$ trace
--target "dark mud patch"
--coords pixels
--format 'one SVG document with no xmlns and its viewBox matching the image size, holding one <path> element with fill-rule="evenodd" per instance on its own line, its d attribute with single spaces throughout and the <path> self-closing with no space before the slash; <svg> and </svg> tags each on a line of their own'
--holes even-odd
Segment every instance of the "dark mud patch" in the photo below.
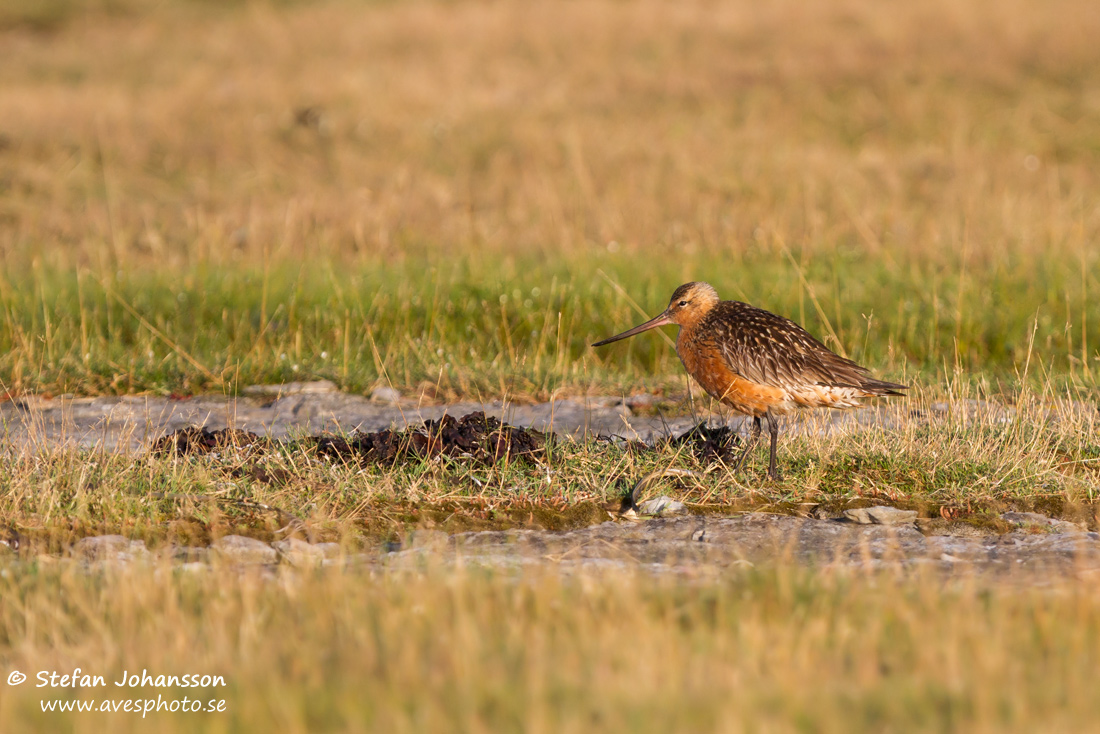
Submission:
<svg viewBox="0 0 1100 734">
<path fill-rule="evenodd" d="M 706 464 L 720 461 L 730 463 L 739 457 L 734 450 L 741 445 L 741 439 L 736 430 L 726 426 L 710 426 L 705 423 L 701 423 L 677 435 L 658 439 L 652 444 L 639 440 L 630 440 L 624 441 L 613 436 L 597 436 L 597 442 L 617 443 L 624 446 L 630 452 L 640 454 L 659 452 L 669 447 L 684 449 L 701 463 Z"/>
<path fill-rule="evenodd" d="M 425 421 L 422 426 L 401 431 L 389 429 L 373 433 L 357 433 L 347 438 L 332 436 L 317 437 L 315 441 L 318 454 L 342 461 L 391 466 L 404 461 L 432 459 L 444 456 L 464 460 L 477 465 L 490 465 L 513 459 L 538 462 L 545 454 L 548 437 L 540 432 L 510 425 L 479 411 L 456 419 L 448 414 L 436 421 Z"/>
<path fill-rule="evenodd" d="M 217 430 L 212 430 L 195 426 L 189 426 L 162 437 L 153 443 L 151 450 L 154 455 L 168 455 L 174 453 L 181 455 L 200 455 L 260 445 L 266 446 L 269 441 L 252 432 L 228 428 Z"/>
<path fill-rule="evenodd" d="M 702 463 L 717 461 L 731 463 L 737 459 L 735 449 L 742 443 L 736 431 L 727 426 L 712 427 L 703 422 L 683 433 L 660 443 L 664 445 L 674 447 L 685 447 Z"/>
<path fill-rule="evenodd" d="M 536 463 L 544 458 L 553 437 L 536 430 L 511 425 L 479 411 L 456 418 L 450 415 L 402 430 L 387 429 L 375 432 L 356 432 L 348 436 L 318 435 L 296 441 L 295 446 L 315 449 L 318 455 L 337 461 L 392 466 L 408 462 L 446 457 L 485 466 L 516 459 Z M 154 455 L 205 455 L 247 448 L 251 456 L 256 457 L 276 446 L 271 440 L 248 431 L 233 429 L 212 430 L 195 426 L 188 426 L 157 439 L 150 448 Z M 660 452 L 668 447 L 683 448 L 702 464 L 732 461 L 741 442 L 736 431 L 726 426 L 712 427 L 702 423 L 684 432 L 651 445 L 638 441 L 627 442 L 627 449 L 634 452 Z M 264 483 L 274 483 L 286 478 L 259 467 L 238 465 L 235 476 L 253 478 Z"/>
<path fill-rule="evenodd" d="M 544 455 L 550 437 L 538 431 L 510 425 L 479 411 L 457 419 L 449 415 L 401 431 L 390 429 L 375 432 L 356 432 L 347 437 L 331 435 L 314 436 L 298 442 L 298 446 L 315 448 L 318 455 L 339 461 L 390 466 L 404 462 L 447 457 L 465 460 L 478 465 L 489 465 L 513 459 L 539 461 Z M 233 429 L 211 430 L 190 425 L 153 442 L 151 449 L 155 455 L 202 455 L 247 447 L 262 452 L 273 447 L 270 441 L 251 432 Z M 280 477 L 265 475 L 259 468 L 239 474 L 267 482 L 279 481 Z"/>
</svg>

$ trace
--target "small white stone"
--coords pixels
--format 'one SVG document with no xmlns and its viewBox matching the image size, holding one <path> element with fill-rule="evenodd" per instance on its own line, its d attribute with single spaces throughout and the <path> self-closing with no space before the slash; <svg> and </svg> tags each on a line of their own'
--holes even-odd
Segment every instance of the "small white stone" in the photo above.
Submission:
<svg viewBox="0 0 1100 734">
<path fill-rule="evenodd" d="M 195 563 L 201 563 L 209 560 L 210 551 L 207 547 L 185 546 L 177 546 L 172 550 L 173 559 L 184 564 Z"/>
<path fill-rule="evenodd" d="M 316 567 L 321 565 L 325 557 L 323 550 L 319 549 L 305 541 L 295 538 L 276 541 L 273 545 L 278 554 L 280 563 L 291 565 L 296 567 L 307 568 Z"/>
<path fill-rule="evenodd" d="M 266 543 L 253 538 L 237 535 L 227 535 L 212 543 L 211 550 L 224 559 L 234 563 L 251 565 L 256 564 L 273 564 L 277 562 L 278 556 L 276 550 Z"/>
<path fill-rule="evenodd" d="M 1037 527 L 1054 532 L 1071 533 L 1082 532 L 1086 530 L 1085 525 L 1053 518 L 1038 513 L 1028 512 L 1006 512 L 1001 514 L 1002 519 L 1019 527 Z"/>
<path fill-rule="evenodd" d="M 391 404 L 399 403 L 402 394 L 394 388 L 386 386 L 382 386 L 373 390 L 371 394 L 371 400 L 375 402 Z"/>
<path fill-rule="evenodd" d="M 315 381 L 296 381 L 275 385 L 252 385 L 244 387 L 242 392 L 247 395 L 270 395 L 283 396 L 301 394 L 318 394 L 333 393 L 338 391 L 336 384 L 328 380 L 317 380 Z"/>
<path fill-rule="evenodd" d="M 847 509 L 843 513 L 844 518 L 858 524 L 905 525 L 915 521 L 918 515 L 917 511 L 905 510 L 888 506 L 874 506 L 876 507 Z"/>
<path fill-rule="evenodd" d="M 682 514 L 686 513 L 687 509 L 683 503 L 672 499 L 666 496 L 660 496 L 645 501 L 639 504 L 638 509 L 638 513 L 642 515 L 657 516 L 668 516 Z"/>
<path fill-rule="evenodd" d="M 332 542 L 325 542 L 314 544 L 314 548 L 320 551 L 325 558 L 336 558 L 340 556 L 342 551 L 340 544 Z"/>
<path fill-rule="evenodd" d="M 91 536 L 80 539 L 72 545 L 72 555 L 91 561 L 114 559 L 129 552 L 131 548 L 131 540 L 121 535 L 104 535 L 100 536 Z"/>
</svg>

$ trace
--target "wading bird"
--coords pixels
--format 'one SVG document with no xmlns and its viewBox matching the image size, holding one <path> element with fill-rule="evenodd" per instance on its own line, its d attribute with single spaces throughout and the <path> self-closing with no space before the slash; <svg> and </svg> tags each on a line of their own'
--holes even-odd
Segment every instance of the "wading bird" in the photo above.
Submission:
<svg viewBox="0 0 1100 734">
<path fill-rule="evenodd" d="M 720 301 L 716 289 L 704 282 L 690 282 L 676 289 L 665 311 L 649 321 L 592 345 L 597 347 L 672 323 L 680 327 L 675 350 L 689 374 L 714 398 L 754 420 L 752 436 L 735 463 L 737 471 L 761 436 L 761 419 L 767 416 L 770 436 L 769 478 L 782 479 L 776 464 L 777 416 L 802 408 L 848 408 L 858 406 L 860 398 L 900 395 L 908 386 L 872 379 L 868 369 L 836 354 L 793 321 L 739 301 Z"/>
</svg>

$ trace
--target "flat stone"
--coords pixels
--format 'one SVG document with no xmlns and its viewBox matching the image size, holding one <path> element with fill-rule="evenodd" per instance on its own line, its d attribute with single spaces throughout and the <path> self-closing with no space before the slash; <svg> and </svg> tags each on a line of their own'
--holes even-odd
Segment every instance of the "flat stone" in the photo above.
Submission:
<svg viewBox="0 0 1100 734">
<path fill-rule="evenodd" d="M 372 391 L 371 396 L 371 401 L 379 403 L 392 404 L 398 403 L 401 399 L 401 393 L 397 390 L 391 387 L 385 386 L 381 386 Z"/>
<path fill-rule="evenodd" d="M 847 509 L 843 513 L 844 518 L 852 522 L 865 525 L 869 524 L 882 525 L 904 525 L 912 523 L 917 519 L 918 512 L 910 510 L 903 510 L 889 506 L 875 506 L 875 507 Z"/>
<path fill-rule="evenodd" d="M 1082 578 L 1082 574 L 1100 574 L 1100 532 L 1035 532 L 1033 527 L 1023 527 L 1007 534 L 975 537 L 924 534 L 911 522 L 889 527 L 873 521 L 881 512 L 864 513 L 865 523 L 756 512 L 724 517 L 692 515 L 650 518 L 644 522 L 609 522 L 565 532 L 520 529 L 463 533 L 451 536 L 434 529 L 410 534 L 409 543 L 390 552 L 373 551 L 353 553 L 337 543 L 312 545 L 296 538 L 271 544 L 240 536 L 225 536 L 209 548 L 178 548 L 171 554 L 181 572 L 194 573 L 211 567 L 195 558 L 220 557 L 236 565 L 240 572 L 251 572 L 259 566 L 262 577 L 278 579 L 277 559 L 293 565 L 341 568 L 422 568 L 426 558 L 443 563 L 462 563 L 518 572 L 549 565 L 569 571 L 583 568 L 618 570 L 634 567 L 652 573 L 693 577 L 719 569 L 765 564 L 803 564 L 816 568 L 843 567 L 874 571 L 935 569 L 946 574 L 971 572 L 1016 582 L 1048 584 L 1053 574 Z M 40 555 L 35 564 L 74 564 L 87 571 L 124 564 L 134 557 L 149 556 L 143 544 L 117 535 L 86 538 L 70 550 L 72 560 Z M 9 562 L 4 563 L 0 573 L 9 573 Z"/>
<path fill-rule="evenodd" d="M 661 400 L 660 396 L 645 393 L 637 395 L 629 396 L 625 398 L 624 402 L 627 407 L 632 409 L 647 408 L 659 404 Z"/>
<path fill-rule="evenodd" d="M 295 538 L 283 539 L 272 544 L 277 553 L 280 563 L 302 568 L 310 568 L 320 566 L 325 558 L 324 551 L 305 541 Z"/>
<path fill-rule="evenodd" d="M 284 383 L 276 385 L 254 385 L 246 386 L 242 392 L 247 395 L 271 395 L 282 396 L 304 394 L 334 393 L 339 391 L 336 384 L 328 380 L 318 380 L 316 381 L 299 381 Z"/>
<path fill-rule="evenodd" d="M 944 570 L 961 566 L 995 574 L 1020 569 L 1036 572 L 1038 578 L 1049 578 L 1048 572 L 1078 573 L 1092 569 L 1100 571 L 1100 533 L 1012 533 L 1000 538 L 962 538 L 924 535 L 911 523 L 889 526 L 873 522 L 862 524 L 765 513 L 748 513 L 734 517 L 688 516 L 654 519 L 637 523 L 607 523 L 567 532 L 512 530 L 456 534 L 451 544 L 438 550 L 440 560 L 459 556 L 463 561 L 516 570 L 552 562 L 568 566 L 637 565 L 664 573 L 693 573 L 701 567 L 730 567 L 764 563 L 803 564 L 881 569 L 923 568 L 931 563 Z M 386 554 L 378 559 L 385 564 L 422 563 L 422 551 L 410 550 Z"/>
<path fill-rule="evenodd" d="M 89 561 L 128 561 L 147 557 L 148 553 L 144 541 L 138 540 L 132 540 L 120 535 L 87 536 L 73 544 L 72 551 L 73 555 Z"/>
<path fill-rule="evenodd" d="M 72 553 L 88 560 L 98 560 L 103 558 L 112 557 L 129 549 L 130 540 L 122 535 L 104 535 L 100 536 L 91 536 L 80 539 L 72 545 Z"/>
<path fill-rule="evenodd" d="M 411 549 L 438 549 L 447 546 L 451 540 L 451 536 L 447 533 L 439 530 L 424 528 L 416 528 L 407 537 L 404 547 Z"/>
<path fill-rule="evenodd" d="M 686 506 L 682 503 L 665 496 L 660 496 L 642 502 L 638 506 L 638 514 L 642 515 L 657 516 L 670 516 L 684 514 L 687 510 Z"/>
<path fill-rule="evenodd" d="M 342 548 L 340 544 L 332 542 L 315 543 L 313 547 L 322 553 L 324 558 L 338 558 L 342 552 Z"/>
<path fill-rule="evenodd" d="M 376 563 L 379 557 L 377 555 L 368 553 L 357 553 L 337 558 L 327 558 L 323 560 L 322 567 L 327 568 L 352 568 L 370 566 Z"/>
<path fill-rule="evenodd" d="M 273 564 L 278 561 L 278 552 L 268 544 L 256 539 L 238 535 L 226 535 L 212 543 L 211 549 L 216 555 L 228 561 L 242 565 Z"/>
<path fill-rule="evenodd" d="M 177 562 L 188 563 L 200 563 L 209 561 L 210 551 L 207 547 L 184 546 L 178 546 L 173 549 L 172 554 L 173 560 Z"/>
<path fill-rule="evenodd" d="M 1048 530 L 1052 532 L 1082 532 L 1086 530 L 1086 525 L 1049 517 L 1039 513 L 1027 512 L 1006 512 L 1001 514 L 1001 519 L 1020 527 L 1034 527 Z"/>
</svg>

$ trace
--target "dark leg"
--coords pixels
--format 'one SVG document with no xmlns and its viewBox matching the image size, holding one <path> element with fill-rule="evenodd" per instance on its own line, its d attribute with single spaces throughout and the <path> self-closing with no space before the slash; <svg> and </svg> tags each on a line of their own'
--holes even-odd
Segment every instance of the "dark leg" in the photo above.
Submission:
<svg viewBox="0 0 1100 734">
<path fill-rule="evenodd" d="M 775 415 L 770 412 L 767 413 L 770 437 L 770 453 L 768 473 L 769 478 L 776 481 L 782 481 L 782 476 L 777 467 L 776 458 L 776 451 L 778 432 L 778 421 Z"/>
<path fill-rule="evenodd" d="M 759 440 L 762 432 L 761 417 L 754 417 L 753 422 L 753 429 L 750 437 L 735 464 L 733 471 L 736 472 L 740 470 L 749 452 L 755 447 Z"/>
</svg>

